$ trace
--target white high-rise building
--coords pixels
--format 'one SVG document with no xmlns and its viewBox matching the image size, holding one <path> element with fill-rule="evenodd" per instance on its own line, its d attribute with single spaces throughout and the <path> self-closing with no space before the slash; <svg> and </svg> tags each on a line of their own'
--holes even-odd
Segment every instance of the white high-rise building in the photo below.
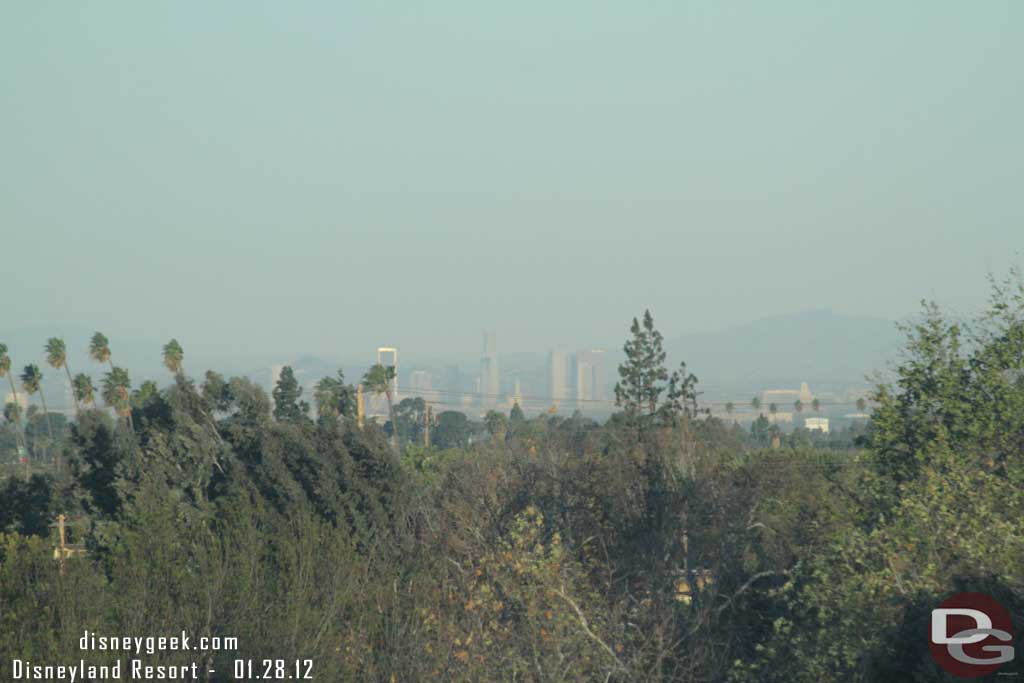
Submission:
<svg viewBox="0 0 1024 683">
<path fill-rule="evenodd" d="M 570 396 L 569 358 L 567 353 L 561 351 L 551 350 L 548 357 L 548 395 L 553 404 L 558 405 L 564 403 Z"/>
<path fill-rule="evenodd" d="M 574 357 L 575 395 L 580 410 L 592 406 L 593 401 L 600 401 L 604 399 L 604 388 L 605 382 L 603 360 L 605 349 L 591 349 L 577 352 Z M 587 406 L 585 402 L 590 402 L 591 406 Z"/>
</svg>

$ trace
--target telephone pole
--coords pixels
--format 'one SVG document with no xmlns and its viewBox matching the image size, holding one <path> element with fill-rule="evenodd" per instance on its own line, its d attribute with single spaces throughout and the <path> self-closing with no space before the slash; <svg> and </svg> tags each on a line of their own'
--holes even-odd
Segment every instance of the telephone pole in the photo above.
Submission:
<svg viewBox="0 0 1024 683">
<path fill-rule="evenodd" d="M 357 426 L 362 431 L 364 422 L 364 410 L 363 387 L 361 383 L 357 385 Z"/>
</svg>

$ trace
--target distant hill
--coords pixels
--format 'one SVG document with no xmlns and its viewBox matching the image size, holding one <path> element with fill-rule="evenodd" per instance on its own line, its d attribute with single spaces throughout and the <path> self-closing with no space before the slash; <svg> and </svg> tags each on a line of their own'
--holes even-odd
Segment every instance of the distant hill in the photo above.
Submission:
<svg viewBox="0 0 1024 683">
<path fill-rule="evenodd" d="M 689 369 L 699 377 L 706 391 L 729 393 L 773 387 L 797 387 L 802 380 L 808 382 L 814 390 L 827 390 L 866 383 L 864 376 L 876 370 L 884 370 L 895 359 L 903 337 L 893 321 L 874 318 L 848 316 L 826 310 L 770 317 L 714 333 L 694 334 L 667 340 L 665 344 L 672 365 L 684 359 Z"/>
</svg>

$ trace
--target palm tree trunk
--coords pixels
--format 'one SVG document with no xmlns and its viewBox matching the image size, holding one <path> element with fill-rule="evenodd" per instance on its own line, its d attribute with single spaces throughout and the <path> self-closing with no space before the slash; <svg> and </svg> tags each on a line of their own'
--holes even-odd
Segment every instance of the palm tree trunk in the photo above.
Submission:
<svg viewBox="0 0 1024 683">
<path fill-rule="evenodd" d="M 47 426 L 48 434 L 52 444 L 54 441 L 54 437 L 52 429 L 52 425 L 50 421 L 44 393 L 40 383 L 39 391 L 44 414 L 44 420 Z"/>
<path fill-rule="evenodd" d="M 134 432 L 134 428 L 133 424 L 131 408 L 130 403 L 130 396 L 125 398 L 126 402 L 126 420 L 129 427 L 132 432 Z M 114 370 L 114 366 L 112 362 L 112 358 L 108 356 L 108 363 L 112 373 Z"/>
<path fill-rule="evenodd" d="M 20 446 L 26 460 L 26 480 L 31 479 L 26 436 L 21 422 L 20 405 L 18 402 L 18 393 L 13 379 L 13 375 L 9 370 L 8 376 L 12 391 L 12 396 L 18 417 L 18 423 L 15 428 L 16 443 Z"/>
<path fill-rule="evenodd" d="M 75 405 L 75 415 L 77 421 L 80 411 L 79 401 L 75 392 L 74 382 L 67 363 L 65 359 L 64 366 L 69 382 L 70 387 L 72 395 Z"/>
<path fill-rule="evenodd" d="M 54 449 L 54 461 L 55 471 L 59 476 L 61 469 L 61 464 L 58 448 L 54 436 L 43 389 L 40 382 L 39 391 L 44 414 L 44 421 L 46 422 L 50 443 Z"/>
<path fill-rule="evenodd" d="M 392 426 L 391 442 L 393 450 L 397 450 L 397 425 L 389 382 L 389 383 L 385 388 L 385 394 L 389 408 L 389 414 Z"/>
</svg>

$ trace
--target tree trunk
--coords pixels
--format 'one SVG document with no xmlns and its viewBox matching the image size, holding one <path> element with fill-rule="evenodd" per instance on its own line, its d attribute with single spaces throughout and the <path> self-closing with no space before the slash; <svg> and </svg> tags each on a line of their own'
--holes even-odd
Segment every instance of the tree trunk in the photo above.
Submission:
<svg viewBox="0 0 1024 683">
<path fill-rule="evenodd" d="M 39 391 L 44 414 L 44 420 L 46 424 L 51 443 L 55 443 L 54 437 L 52 429 L 52 425 L 49 419 L 49 415 L 44 392 L 40 382 Z"/>
<path fill-rule="evenodd" d="M 130 404 L 130 396 L 126 390 L 126 395 L 124 399 L 126 403 L 126 422 L 132 432 L 134 431 L 132 416 L 132 412 Z M 108 357 L 108 364 L 113 374 L 114 366 L 111 358 Z"/>
<path fill-rule="evenodd" d="M 40 382 L 39 391 L 44 414 L 44 420 L 46 424 L 50 442 L 50 446 L 54 448 L 54 464 L 55 472 L 59 477 L 61 470 L 61 461 L 58 448 L 54 436 L 52 429 L 52 424 L 49 417 L 49 413 L 45 399 L 45 395 Z"/>
<path fill-rule="evenodd" d="M 391 436 L 392 448 L 397 451 L 397 424 L 390 387 L 390 380 L 385 389 L 385 395 L 388 403 L 390 420 L 392 425 L 392 432 Z"/>
<path fill-rule="evenodd" d="M 76 420 L 79 418 L 80 408 L 78 399 L 75 391 L 74 382 L 68 365 L 65 359 L 64 366 L 68 379 L 73 400 L 75 404 L 75 414 Z"/>
<path fill-rule="evenodd" d="M 31 475 L 28 456 L 27 441 L 21 422 L 20 404 L 18 402 L 18 395 L 12 374 L 8 370 L 8 376 L 12 391 L 12 396 L 17 414 L 18 418 L 18 422 L 15 426 L 16 443 L 22 448 L 26 462 L 26 480 L 29 480 Z"/>
</svg>

